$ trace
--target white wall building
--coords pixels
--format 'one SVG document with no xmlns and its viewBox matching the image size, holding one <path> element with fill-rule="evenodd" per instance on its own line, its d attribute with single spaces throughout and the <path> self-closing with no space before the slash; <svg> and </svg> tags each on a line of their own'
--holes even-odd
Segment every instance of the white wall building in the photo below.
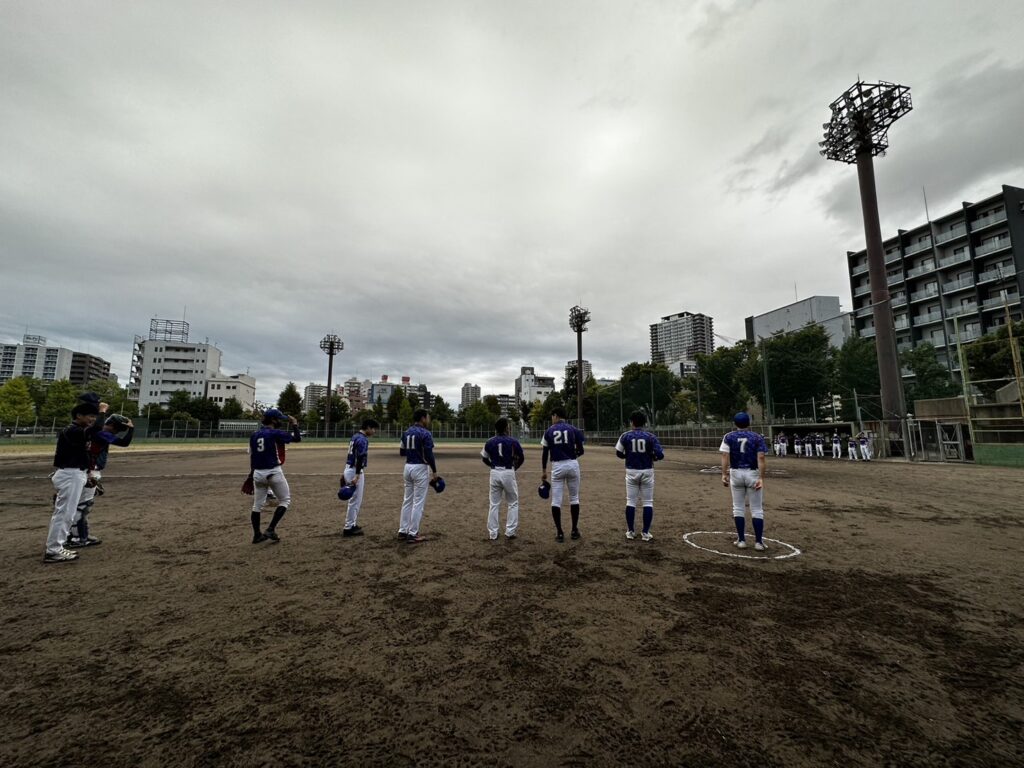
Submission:
<svg viewBox="0 0 1024 768">
<path fill-rule="evenodd" d="M 537 400 L 544 401 L 546 397 L 555 391 L 554 377 L 537 376 L 534 367 L 528 366 L 522 366 L 520 375 L 515 381 L 515 393 L 517 400 L 531 403 Z"/>
<path fill-rule="evenodd" d="M 481 397 L 481 389 L 478 385 L 474 385 L 470 383 L 464 383 L 461 390 L 460 410 L 465 410 L 475 403 L 480 401 Z"/>
<path fill-rule="evenodd" d="M 5 344 L 0 347 L 0 385 L 10 379 L 24 376 L 49 381 L 53 381 L 70 378 L 72 363 L 74 352 L 66 348 L 47 345 L 45 336 L 25 335 L 21 344 Z"/>
<path fill-rule="evenodd" d="M 770 338 L 774 334 L 799 330 L 809 325 L 816 324 L 822 326 L 828 334 L 831 345 L 838 348 L 852 335 L 852 313 L 841 313 L 839 296 L 812 296 L 810 297 L 762 314 L 745 318 L 746 338 L 751 341 Z"/>
<path fill-rule="evenodd" d="M 219 374 L 208 379 L 206 385 L 206 397 L 214 401 L 217 405 L 222 407 L 226 402 L 232 398 L 236 399 L 245 411 L 252 411 L 255 405 L 256 393 L 256 385 L 255 378 L 246 374 L 238 374 L 230 376 Z"/>
<path fill-rule="evenodd" d="M 704 314 L 684 312 L 662 317 L 659 322 L 650 326 L 651 362 L 665 364 L 678 375 L 682 372 L 694 368 L 697 354 L 710 354 L 714 351 L 713 318 Z"/>
<path fill-rule="evenodd" d="M 327 389 L 326 385 L 313 383 L 309 383 L 303 390 L 302 409 L 305 414 L 317 408 L 318 404 L 327 396 Z"/>
</svg>

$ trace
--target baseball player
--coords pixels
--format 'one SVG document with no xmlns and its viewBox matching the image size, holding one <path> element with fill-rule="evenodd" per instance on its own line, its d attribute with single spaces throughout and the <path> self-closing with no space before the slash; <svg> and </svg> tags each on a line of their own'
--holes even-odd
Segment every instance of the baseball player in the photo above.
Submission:
<svg viewBox="0 0 1024 768">
<path fill-rule="evenodd" d="M 842 451 L 841 440 L 837 431 L 833 433 L 832 440 L 832 459 L 840 459 Z"/>
<path fill-rule="evenodd" d="M 251 515 L 254 544 L 269 540 L 276 542 L 280 541 L 276 528 L 288 509 L 291 499 L 289 486 L 284 474 L 282 466 L 286 443 L 302 442 L 297 420 L 276 408 L 271 408 L 264 412 L 261 427 L 251 435 L 249 444 L 250 462 L 255 490 Z M 264 532 L 260 530 L 261 511 L 271 488 L 279 501 L 270 524 Z M 280 429 L 285 424 L 291 425 L 289 430 Z"/>
<path fill-rule="evenodd" d="M 820 433 L 816 433 L 814 439 L 815 453 L 816 457 L 824 458 L 824 436 Z"/>
<path fill-rule="evenodd" d="M 404 494 L 398 538 L 413 544 L 426 541 L 427 537 L 420 535 L 419 530 L 424 510 L 428 486 L 438 480 L 435 458 L 433 452 L 434 445 L 432 435 L 429 430 L 431 419 L 429 412 L 424 409 L 417 409 L 413 414 L 414 423 L 403 433 L 400 455 L 407 459 L 403 474 L 404 480 Z"/>
<path fill-rule="evenodd" d="M 745 538 L 745 505 L 749 501 L 755 537 L 754 550 L 763 551 L 767 548 L 763 542 L 763 484 L 766 471 L 766 447 L 763 437 L 758 433 L 749 430 L 750 418 L 746 412 L 736 413 L 733 421 L 737 429 L 725 435 L 719 449 L 721 453 L 722 483 L 731 489 L 733 514 L 737 535 L 735 546 L 741 549 L 748 547 Z"/>
<path fill-rule="evenodd" d="M 518 440 L 508 435 L 509 422 L 507 418 L 501 417 L 494 424 L 495 436 L 488 440 L 481 452 L 482 462 L 491 468 L 489 483 L 489 508 L 487 528 L 490 540 L 497 540 L 499 533 L 499 515 L 500 507 L 503 497 L 507 505 L 505 536 L 509 539 L 516 538 L 518 525 L 519 501 L 516 471 L 524 462 L 525 458 L 521 444 Z"/>
<path fill-rule="evenodd" d="M 353 435 L 349 446 L 343 478 L 345 483 L 354 487 L 354 492 L 347 504 L 346 518 L 342 535 L 348 537 L 359 536 L 363 535 L 363 529 L 357 523 L 365 490 L 365 476 L 364 471 L 368 463 L 369 438 L 373 437 L 379 427 L 379 423 L 373 418 L 365 418 L 362 423 L 360 429 Z"/>
<path fill-rule="evenodd" d="M 617 457 L 625 460 L 626 474 L 626 501 L 625 514 L 627 526 L 626 537 L 630 541 L 636 538 L 634 525 L 637 501 L 642 499 L 643 526 L 641 536 L 643 541 L 650 541 L 654 538 L 650 530 L 653 519 L 654 475 L 653 463 L 664 458 L 663 449 L 655 435 L 642 429 L 648 420 L 642 411 L 634 411 L 630 416 L 630 423 L 633 429 L 622 434 L 615 447 Z"/>
<path fill-rule="evenodd" d="M 780 433 L 779 437 L 780 457 L 786 457 L 788 452 L 788 439 L 784 432 Z"/>
<path fill-rule="evenodd" d="M 110 446 L 128 447 L 134 435 L 134 424 L 130 419 L 119 414 L 113 414 L 104 421 L 103 426 L 92 438 L 89 443 L 89 451 L 91 462 L 86 485 L 83 490 L 73 520 L 71 530 L 72 535 L 65 546 L 70 549 L 99 545 L 101 540 L 89 534 L 88 518 L 97 495 L 103 495 L 103 489 L 100 481 L 108 460 Z"/>
<path fill-rule="evenodd" d="M 857 452 L 856 437 L 852 435 L 850 435 L 847 440 L 847 451 L 849 460 L 855 461 L 858 460 Z"/>
<path fill-rule="evenodd" d="M 863 431 L 859 433 L 857 440 L 859 447 L 862 461 L 871 461 L 870 442 L 867 433 Z"/>
<path fill-rule="evenodd" d="M 798 435 L 794 437 L 794 451 L 796 456 L 801 456 L 803 451 L 803 439 Z"/>
<path fill-rule="evenodd" d="M 566 422 L 566 410 L 559 406 L 552 410 L 551 418 L 552 424 L 546 431 L 542 439 L 542 484 L 548 481 L 547 465 L 550 457 L 552 462 L 551 483 L 551 504 L 552 516 L 556 529 L 556 541 L 564 543 L 564 535 L 561 525 L 561 507 L 564 487 L 568 488 L 572 523 L 571 538 L 576 540 L 581 537 L 578 527 L 580 508 L 579 500 L 580 470 L 578 459 L 584 452 L 584 436 L 582 431 Z"/>
<path fill-rule="evenodd" d="M 48 533 L 43 563 L 59 563 L 75 561 L 79 554 L 65 547 L 71 525 L 87 480 L 91 461 L 88 449 L 89 442 L 101 428 L 96 423 L 98 415 L 107 412 L 107 403 L 79 402 L 71 411 L 72 423 L 63 429 L 58 436 L 54 459 L 55 472 L 50 476 L 56 495 Z"/>
</svg>

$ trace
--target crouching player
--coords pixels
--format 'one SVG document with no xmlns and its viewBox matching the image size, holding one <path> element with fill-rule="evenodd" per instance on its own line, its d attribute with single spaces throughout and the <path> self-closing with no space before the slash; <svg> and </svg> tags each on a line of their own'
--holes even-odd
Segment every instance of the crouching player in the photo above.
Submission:
<svg viewBox="0 0 1024 768">
<path fill-rule="evenodd" d="M 134 435 L 134 424 L 130 419 L 119 414 L 113 414 L 105 420 L 102 429 L 94 434 L 89 443 L 89 452 L 91 463 L 88 479 L 80 498 L 71 528 L 71 534 L 66 546 L 70 549 L 99 545 L 101 540 L 89 534 L 88 516 L 92 510 L 96 496 L 104 494 L 100 481 L 108 460 L 110 446 L 128 447 Z"/>
<path fill-rule="evenodd" d="M 746 412 L 740 412 L 733 418 L 737 429 L 725 435 L 719 449 L 722 455 L 722 484 L 731 488 L 733 513 L 737 534 L 735 546 L 741 549 L 746 548 L 745 529 L 745 505 L 749 501 L 755 537 L 754 550 L 763 551 L 767 548 L 763 542 L 763 479 L 766 473 L 766 446 L 762 435 L 749 430 L 750 418 Z"/>
<path fill-rule="evenodd" d="M 646 415 L 640 411 L 635 411 L 629 416 L 633 429 L 621 435 L 615 447 L 617 457 L 625 460 L 626 472 L 626 503 L 625 514 L 627 526 L 626 537 L 630 541 L 636 538 L 635 529 L 635 516 L 637 501 L 642 499 L 643 526 L 641 536 L 644 542 L 654 539 L 650 530 L 653 519 L 654 477 L 653 462 L 662 460 L 665 455 L 656 435 L 642 429 L 646 422 Z"/>
<path fill-rule="evenodd" d="M 287 416 L 277 408 L 269 408 L 264 413 L 261 426 L 250 438 L 250 461 L 255 490 L 251 516 L 254 544 L 269 540 L 279 542 L 276 528 L 290 505 L 290 488 L 281 467 L 286 443 L 302 441 L 297 421 L 294 417 Z M 260 530 L 261 510 L 271 488 L 279 501 L 270 524 L 264 532 Z M 290 432 L 279 428 L 286 423 L 290 424 Z"/>
</svg>

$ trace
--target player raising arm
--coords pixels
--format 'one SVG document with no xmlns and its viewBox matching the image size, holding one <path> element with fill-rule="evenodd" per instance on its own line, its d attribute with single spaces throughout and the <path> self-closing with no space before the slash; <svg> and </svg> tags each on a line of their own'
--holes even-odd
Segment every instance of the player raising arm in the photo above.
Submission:
<svg viewBox="0 0 1024 768">
<path fill-rule="evenodd" d="M 662 460 L 665 455 L 656 435 L 642 429 L 648 419 L 642 411 L 635 411 L 629 416 L 633 429 L 622 434 L 615 447 L 617 457 L 625 460 L 626 472 L 626 504 L 625 513 L 627 525 L 626 538 L 632 541 L 636 537 L 634 526 L 637 501 L 642 500 L 643 508 L 643 527 L 641 536 L 644 541 L 650 541 L 654 538 L 650 531 L 653 518 L 654 478 L 653 462 Z"/>
<path fill-rule="evenodd" d="M 738 548 L 746 548 L 745 533 L 745 505 L 749 501 L 755 537 L 755 549 L 763 552 L 766 548 L 763 542 L 763 487 L 766 470 L 766 446 L 763 437 L 758 433 L 749 430 L 750 418 L 746 412 L 735 414 L 734 421 L 737 429 L 725 435 L 719 449 L 722 455 L 721 465 L 723 486 L 731 487 L 733 515 L 737 533 L 735 544 Z"/>
<path fill-rule="evenodd" d="M 287 416 L 277 408 L 269 408 L 264 413 L 261 426 L 250 438 L 250 462 L 255 490 L 251 515 L 254 544 L 269 540 L 276 542 L 280 539 L 275 529 L 290 506 L 290 489 L 281 465 L 286 443 L 302 441 L 297 421 L 294 417 Z M 270 524 L 264 532 L 260 531 L 261 510 L 271 489 L 279 501 Z M 290 424 L 290 430 L 280 429 L 286 424 Z"/>
</svg>

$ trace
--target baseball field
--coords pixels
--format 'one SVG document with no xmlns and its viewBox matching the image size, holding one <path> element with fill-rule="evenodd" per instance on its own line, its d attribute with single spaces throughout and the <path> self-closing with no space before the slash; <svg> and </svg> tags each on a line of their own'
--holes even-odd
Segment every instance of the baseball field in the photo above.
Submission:
<svg viewBox="0 0 1024 768">
<path fill-rule="evenodd" d="M 394 447 L 372 447 L 360 538 L 342 538 L 342 508 L 335 496 L 343 446 L 296 446 L 285 464 L 294 498 L 276 544 L 250 544 L 249 498 L 238 493 L 248 468 L 244 445 L 201 451 L 114 450 L 91 521 L 103 545 L 82 550 L 77 563 L 42 564 L 51 493 L 48 455 L 0 455 L 0 590 L 4 612 L 0 632 L 0 765 L 9 766 L 430 766 L 1011 766 L 1024 764 L 1024 536 L 1019 469 L 771 458 L 766 490 L 766 535 L 776 540 L 765 555 L 731 548 L 729 498 L 718 477 L 718 454 L 671 450 L 657 470 L 654 542 L 623 539 L 623 469 L 610 448 L 590 448 L 582 459 L 582 540 L 555 543 L 548 509 L 538 497 L 539 451 L 530 450 L 519 480 L 524 503 L 519 538 L 488 541 L 485 527 L 487 475 L 476 446 L 441 447 L 437 461 L 448 490 L 427 500 L 424 544 L 404 545 L 395 538 L 402 491 L 400 460 Z"/>
</svg>

